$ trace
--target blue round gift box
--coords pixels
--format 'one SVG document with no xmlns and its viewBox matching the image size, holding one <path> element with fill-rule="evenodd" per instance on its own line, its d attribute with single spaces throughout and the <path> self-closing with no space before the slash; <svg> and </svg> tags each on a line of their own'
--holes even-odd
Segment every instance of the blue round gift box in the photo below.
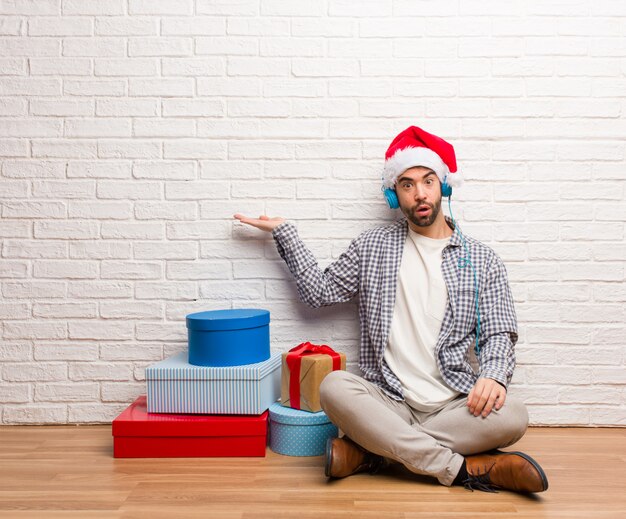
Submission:
<svg viewBox="0 0 626 519">
<path fill-rule="evenodd" d="M 188 331 L 188 345 L 189 363 L 194 365 L 218 367 L 251 364 L 265 361 L 270 358 L 269 329 L 270 311 L 262 309 L 230 309 L 199 312 L 186 315 L 186 324 Z"/>
<path fill-rule="evenodd" d="M 327 438 L 338 437 L 338 428 L 334 425 L 323 411 L 315 412 L 304 411 L 282 406 L 279 401 L 270 406 L 269 410 L 270 424 L 270 447 L 272 451 L 280 454 L 292 456 L 316 456 L 324 454 Z"/>
</svg>

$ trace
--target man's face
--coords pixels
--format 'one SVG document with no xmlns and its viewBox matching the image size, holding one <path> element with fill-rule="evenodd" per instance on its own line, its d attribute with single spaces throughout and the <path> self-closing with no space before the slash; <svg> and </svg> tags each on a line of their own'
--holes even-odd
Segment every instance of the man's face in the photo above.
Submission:
<svg viewBox="0 0 626 519">
<path fill-rule="evenodd" d="M 404 213 L 408 220 L 419 227 L 428 227 L 434 223 L 441 210 L 441 191 L 440 182 L 437 176 L 431 169 L 421 166 L 417 166 L 407 170 L 399 176 L 395 187 L 401 211 Z"/>
</svg>

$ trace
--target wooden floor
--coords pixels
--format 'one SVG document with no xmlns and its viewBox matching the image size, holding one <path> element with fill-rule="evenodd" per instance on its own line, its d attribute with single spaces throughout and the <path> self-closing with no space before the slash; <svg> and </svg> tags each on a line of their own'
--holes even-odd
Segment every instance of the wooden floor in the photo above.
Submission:
<svg viewBox="0 0 626 519">
<path fill-rule="evenodd" d="M 535 458 L 547 472 L 550 488 L 544 493 L 526 496 L 504 491 L 494 494 L 442 486 L 433 479 L 412 474 L 399 467 L 377 475 L 362 474 L 330 482 L 323 476 L 323 457 L 300 458 L 276 455 L 269 450 L 264 458 L 113 459 L 111 429 L 107 426 L 0 426 L 0 517 L 159 518 L 199 517 L 206 518 L 390 518 L 461 517 L 465 519 L 483 517 L 540 518 L 626 518 L 626 429 L 568 428 L 530 428 L 524 438 L 509 450 L 523 450 Z"/>
</svg>

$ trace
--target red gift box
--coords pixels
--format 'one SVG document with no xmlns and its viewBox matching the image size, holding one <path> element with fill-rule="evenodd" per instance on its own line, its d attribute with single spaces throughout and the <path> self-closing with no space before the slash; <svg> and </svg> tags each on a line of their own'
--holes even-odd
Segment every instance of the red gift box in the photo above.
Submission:
<svg viewBox="0 0 626 519">
<path fill-rule="evenodd" d="M 260 415 L 216 415 L 162 414 L 147 413 L 145 395 L 139 397 L 112 422 L 112 432 L 114 439 L 114 458 L 210 457 L 264 457 L 266 451 L 268 420 L 268 410 Z"/>
</svg>

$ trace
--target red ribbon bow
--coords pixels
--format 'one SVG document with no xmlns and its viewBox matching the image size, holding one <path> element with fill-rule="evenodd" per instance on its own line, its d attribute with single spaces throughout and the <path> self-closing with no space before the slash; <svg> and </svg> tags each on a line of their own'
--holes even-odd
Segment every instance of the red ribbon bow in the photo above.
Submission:
<svg viewBox="0 0 626 519">
<path fill-rule="evenodd" d="M 315 345 L 308 342 L 304 342 L 289 350 L 286 358 L 286 362 L 290 372 L 290 385 L 289 390 L 290 404 L 291 408 L 300 409 L 300 375 L 302 356 L 318 354 L 326 354 L 331 356 L 333 365 L 333 370 L 341 370 L 341 359 L 340 355 L 327 345 Z"/>
</svg>

